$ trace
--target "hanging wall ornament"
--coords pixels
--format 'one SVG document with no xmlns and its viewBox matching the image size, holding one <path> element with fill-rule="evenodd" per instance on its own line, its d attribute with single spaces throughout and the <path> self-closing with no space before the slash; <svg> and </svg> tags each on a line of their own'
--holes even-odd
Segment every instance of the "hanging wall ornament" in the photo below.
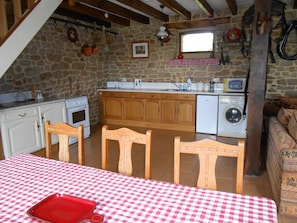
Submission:
<svg viewBox="0 0 297 223">
<path fill-rule="evenodd" d="M 75 28 L 71 27 L 70 26 L 67 30 L 67 35 L 68 39 L 72 42 L 76 42 L 78 39 L 78 34 Z"/>
<path fill-rule="evenodd" d="M 163 39 L 163 42 L 166 43 L 170 41 L 172 35 L 170 31 L 166 28 L 166 30 L 165 30 L 168 34 L 168 36 Z"/>
</svg>

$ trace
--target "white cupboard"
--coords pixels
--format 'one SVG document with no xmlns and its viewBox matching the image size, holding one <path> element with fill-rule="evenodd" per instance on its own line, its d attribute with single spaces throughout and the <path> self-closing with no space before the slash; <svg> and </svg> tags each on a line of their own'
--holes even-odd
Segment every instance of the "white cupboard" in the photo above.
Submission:
<svg viewBox="0 0 297 223">
<path fill-rule="evenodd" d="M 37 107 L 28 107 L 30 108 L 19 109 L 8 112 L 2 113 L 1 124 L 2 141 L 5 159 L 16 154 L 23 153 L 30 153 L 39 150 L 41 147 L 41 138 Z"/>
<path fill-rule="evenodd" d="M 41 143 L 42 147 L 45 147 L 45 130 L 44 126 L 46 120 L 50 120 L 51 124 L 55 124 L 61 122 L 67 122 L 66 111 L 65 103 L 63 102 L 52 102 L 54 103 L 46 104 L 38 106 L 39 118 L 41 137 Z M 57 135 L 52 135 L 52 144 L 54 144 L 58 143 L 58 139 Z"/>
<path fill-rule="evenodd" d="M 62 122 L 67 122 L 66 115 L 66 109 L 64 100 L 54 102 L 40 103 L 29 106 L 16 107 L 11 109 L 6 109 L 1 112 L 1 132 L 4 156 L 6 158 L 21 153 L 31 153 L 45 147 L 45 137 L 44 124 L 45 120 L 49 120 L 53 123 Z M 52 142 L 57 143 L 59 139 L 55 135 Z"/>
</svg>

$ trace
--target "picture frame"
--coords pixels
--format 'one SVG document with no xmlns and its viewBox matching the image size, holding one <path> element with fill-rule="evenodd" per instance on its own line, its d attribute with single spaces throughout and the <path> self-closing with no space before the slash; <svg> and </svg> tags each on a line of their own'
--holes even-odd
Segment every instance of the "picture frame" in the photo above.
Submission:
<svg viewBox="0 0 297 223">
<path fill-rule="evenodd" d="M 132 42 L 132 57 L 133 59 L 138 58 L 148 58 L 149 56 L 149 42 L 147 41 L 143 41 L 141 42 Z"/>
</svg>

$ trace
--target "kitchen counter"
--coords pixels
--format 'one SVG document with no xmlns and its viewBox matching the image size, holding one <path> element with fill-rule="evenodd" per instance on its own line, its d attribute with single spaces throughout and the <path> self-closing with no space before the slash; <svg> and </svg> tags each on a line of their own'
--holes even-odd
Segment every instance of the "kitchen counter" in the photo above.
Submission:
<svg viewBox="0 0 297 223">
<path fill-rule="evenodd" d="M 242 95 L 245 93 L 241 92 L 232 92 L 214 91 L 205 91 L 191 90 L 183 91 L 176 89 L 160 89 L 142 88 L 137 88 L 139 89 L 133 88 L 100 88 L 102 89 L 97 89 L 97 91 L 103 91 L 122 92 L 131 92 L 158 93 L 170 93 L 187 94 L 214 95 Z"/>
<path fill-rule="evenodd" d="M 7 103 L 0 104 L 0 112 L 10 110 L 15 110 L 20 108 L 18 107 L 20 107 L 24 108 L 29 107 L 33 105 L 36 106 L 41 105 L 48 104 L 56 102 L 63 102 L 66 100 L 64 99 L 56 99 L 42 100 L 38 100 L 31 99 L 23 101 L 18 101 Z"/>
</svg>

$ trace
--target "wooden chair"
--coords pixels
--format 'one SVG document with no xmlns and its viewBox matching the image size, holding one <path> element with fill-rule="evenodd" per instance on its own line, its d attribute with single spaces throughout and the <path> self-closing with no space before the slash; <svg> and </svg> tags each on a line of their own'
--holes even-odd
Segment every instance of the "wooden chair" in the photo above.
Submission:
<svg viewBox="0 0 297 223">
<path fill-rule="evenodd" d="M 180 153 L 197 154 L 199 157 L 200 168 L 199 175 L 197 183 L 197 187 L 214 190 L 217 188 L 216 181 L 215 173 L 216 161 L 218 156 L 233 157 L 237 157 L 237 163 L 236 186 L 236 193 L 242 193 L 243 189 L 243 181 L 244 159 L 244 139 L 238 139 L 238 145 L 231 145 L 223 143 L 209 139 L 205 139 L 198 141 L 188 142 L 184 142 L 180 141 L 180 136 L 176 136 L 174 140 L 174 183 L 179 184 L 180 174 Z"/>
<path fill-rule="evenodd" d="M 145 178 L 149 180 L 151 173 L 150 167 L 151 147 L 151 130 L 147 130 L 145 134 L 139 133 L 127 128 L 121 128 L 113 130 L 109 130 L 107 125 L 102 126 L 102 169 L 108 169 L 108 140 L 115 140 L 119 142 L 120 154 L 118 165 L 118 169 L 119 173 L 124 174 L 130 176 L 132 175 L 132 157 L 131 159 L 132 145 L 134 143 L 141 144 L 145 144 Z"/>
<path fill-rule="evenodd" d="M 69 152 L 69 137 L 77 137 L 78 139 L 78 164 L 83 165 L 84 163 L 84 126 L 82 125 L 76 128 L 65 123 L 50 124 L 50 121 L 46 121 L 45 123 L 45 127 L 46 149 L 46 157 L 49 158 L 51 157 L 51 146 L 52 148 L 51 135 L 53 134 L 57 134 L 59 139 L 59 160 L 66 162 L 69 162 L 70 155 Z"/>
</svg>

